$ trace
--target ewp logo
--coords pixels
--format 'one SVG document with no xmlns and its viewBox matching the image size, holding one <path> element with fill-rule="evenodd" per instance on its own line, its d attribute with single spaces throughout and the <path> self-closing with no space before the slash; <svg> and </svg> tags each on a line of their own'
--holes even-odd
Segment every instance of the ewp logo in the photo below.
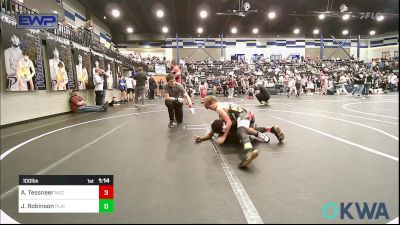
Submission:
<svg viewBox="0 0 400 225">
<path fill-rule="evenodd" d="M 57 29 L 58 23 L 58 15 L 56 14 L 22 14 L 17 16 L 17 28 L 20 29 Z"/>
<path fill-rule="evenodd" d="M 368 203 L 364 202 L 361 204 L 357 202 L 353 203 L 353 202 L 346 203 L 340 202 L 340 208 L 333 202 L 327 202 L 322 208 L 322 216 L 328 220 L 332 220 L 338 217 L 340 212 L 340 219 L 350 219 L 350 220 L 354 219 L 353 215 L 356 215 L 354 211 L 355 210 L 351 211 L 352 206 L 354 206 L 358 215 L 358 218 L 362 220 L 366 218 L 367 219 L 378 219 L 383 216 L 385 219 L 390 219 L 386 208 L 385 203 L 379 202 L 380 203 L 374 202 L 370 208 Z M 328 209 L 333 208 L 333 213 L 328 214 Z"/>
</svg>

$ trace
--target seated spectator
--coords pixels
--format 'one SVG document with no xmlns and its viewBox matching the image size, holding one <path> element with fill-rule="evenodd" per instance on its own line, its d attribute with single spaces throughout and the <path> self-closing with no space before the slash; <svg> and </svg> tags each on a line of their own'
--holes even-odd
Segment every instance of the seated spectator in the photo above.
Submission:
<svg viewBox="0 0 400 225">
<path fill-rule="evenodd" d="M 88 106 L 81 96 L 79 96 L 78 91 L 79 90 L 73 90 L 72 93 L 69 104 L 70 104 L 71 111 L 75 113 L 86 112 L 103 112 L 107 111 L 109 105 L 107 101 L 105 104 L 98 106 L 100 105 L 92 106 Z"/>
</svg>

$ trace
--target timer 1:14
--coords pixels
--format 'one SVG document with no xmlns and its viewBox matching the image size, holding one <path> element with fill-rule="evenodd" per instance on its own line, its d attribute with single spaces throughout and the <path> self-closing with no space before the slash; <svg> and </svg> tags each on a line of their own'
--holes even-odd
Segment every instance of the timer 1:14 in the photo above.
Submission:
<svg viewBox="0 0 400 225">
<path fill-rule="evenodd" d="M 99 183 L 110 183 L 110 179 L 108 178 L 100 178 L 98 179 Z"/>
</svg>

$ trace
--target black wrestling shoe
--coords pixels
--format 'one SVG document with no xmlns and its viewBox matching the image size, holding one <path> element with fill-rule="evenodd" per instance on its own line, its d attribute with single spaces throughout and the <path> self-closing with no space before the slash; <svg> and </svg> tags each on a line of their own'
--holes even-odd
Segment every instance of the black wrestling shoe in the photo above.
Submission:
<svg viewBox="0 0 400 225">
<path fill-rule="evenodd" d="M 282 142 L 284 139 L 284 135 L 281 130 L 278 126 L 273 126 L 270 131 L 271 133 L 275 134 L 275 135 L 279 141 L 280 142 Z"/>
<path fill-rule="evenodd" d="M 239 165 L 240 168 L 244 168 L 252 162 L 258 155 L 259 151 L 256 149 L 251 149 L 249 150 L 244 150 L 242 157 L 242 160 Z"/>
<path fill-rule="evenodd" d="M 168 125 L 169 128 L 172 128 L 176 126 L 176 123 L 172 120 L 171 120 Z"/>
</svg>

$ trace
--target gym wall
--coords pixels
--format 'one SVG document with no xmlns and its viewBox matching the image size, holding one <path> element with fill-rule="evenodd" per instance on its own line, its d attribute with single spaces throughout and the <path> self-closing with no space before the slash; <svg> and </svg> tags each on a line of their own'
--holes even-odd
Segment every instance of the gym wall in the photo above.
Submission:
<svg viewBox="0 0 400 225">
<path fill-rule="evenodd" d="M 232 54 L 246 54 L 246 59 L 250 59 L 255 54 L 264 54 L 265 57 L 269 57 L 273 54 L 281 55 L 283 59 L 292 54 L 297 54 L 305 56 L 309 55 L 313 58 L 320 56 L 320 39 L 307 39 L 299 37 L 297 38 L 289 37 L 291 38 L 281 38 L 277 39 L 269 38 L 257 38 L 251 39 L 237 38 L 223 38 L 223 54 L 224 58 L 229 60 Z M 219 59 L 221 55 L 220 42 L 220 38 L 197 39 L 185 38 L 180 38 L 178 43 L 179 47 L 179 57 L 183 58 L 191 56 L 191 60 L 202 60 L 209 57 L 205 50 L 216 59 Z M 394 52 L 398 49 L 398 33 L 390 33 L 371 39 L 360 39 L 360 59 L 366 61 L 372 58 L 382 57 L 382 52 L 389 51 L 391 56 L 394 56 Z M 348 55 L 342 50 L 338 47 L 344 42 L 342 47 L 352 56 L 357 57 L 357 39 L 335 39 L 327 39 L 324 39 L 324 57 L 328 57 L 335 51 L 332 57 L 348 58 Z M 122 45 L 127 51 L 141 52 L 149 51 L 157 48 L 158 54 L 163 51 L 167 59 L 172 59 L 176 57 L 176 38 L 168 38 L 163 41 L 153 42 L 153 45 L 146 48 L 144 46 L 129 44 Z"/>
<path fill-rule="evenodd" d="M 190 49 L 180 48 L 179 51 L 179 57 L 182 58 L 190 57 L 190 60 L 204 60 L 210 57 L 216 59 L 214 60 L 219 60 L 221 55 L 221 50 L 218 48 L 202 48 L 194 49 L 196 48 Z M 176 49 L 173 49 L 173 55 L 175 59 L 176 53 Z"/>
<path fill-rule="evenodd" d="M 4 56 L 5 44 L 0 40 L 0 72 L 1 76 L 0 83 L 0 117 L 1 115 L 0 125 L 4 125 L 31 119 L 62 113 L 70 112 L 69 101 L 71 90 L 59 91 L 52 91 L 51 87 L 49 61 L 49 56 L 46 47 L 45 42 L 42 42 L 41 48 L 43 67 L 46 80 L 46 90 L 24 91 L 6 91 L 6 71 L 4 61 Z M 92 90 L 79 91 L 80 94 L 89 105 L 94 105 L 94 91 Z M 120 92 L 115 89 L 113 90 L 107 90 L 106 95 L 106 100 L 111 102 L 112 96 L 116 96 L 119 100 Z"/>
<path fill-rule="evenodd" d="M 382 57 L 382 53 L 387 52 L 389 52 L 390 56 L 394 56 L 395 51 L 399 52 L 399 45 L 396 45 L 394 46 L 375 47 L 370 47 L 368 53 L 368 58 L 380 58 Z"/>
<path fill-rule="evenodd" d="M 327 57 L 332 55 L 332 57 L 336 58 L 340 57 L 339 58 L 347 59 L 349 58 L 347 54 L 341 49 L 333 48 L 324 48 L 323 53 L 324 57 Z M 305 51 L 306 56 L 310 55 L 312 59 L 320 56 L 320 49 L 318 48 L 306 48 Z M 351 55 L 350 52 L 350 48 L 344 48 L 344 49 L 347 53 Z M 356 57 L 356 53 L 354 56 Z"/>
</svg>

